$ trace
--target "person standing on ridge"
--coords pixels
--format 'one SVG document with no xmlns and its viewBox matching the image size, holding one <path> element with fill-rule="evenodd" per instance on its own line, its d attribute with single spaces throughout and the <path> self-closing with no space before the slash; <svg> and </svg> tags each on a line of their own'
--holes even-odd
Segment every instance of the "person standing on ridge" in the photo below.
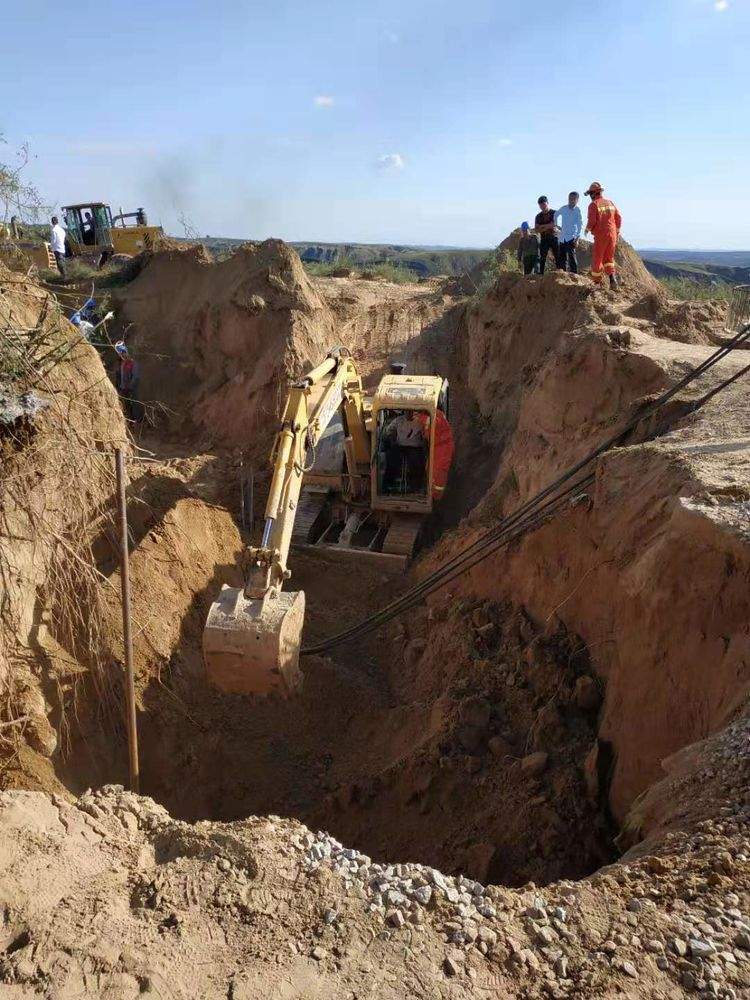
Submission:
<svg viewBox="0 0 750 1000">
<path fill-rule="evenodd" d="M 66 251 L 65 245 L 66 237 L 66 231 L 59 223 L 58 216 L 52 216 L 51 221 L 50 244 L 50 248 L 54 256 L 58 270 L 62 277 L 66 277 L 65 261 Z"/>
<path fill-rule="evenodd" d="M 559 220 L 560 236 L 558 267 L 564 271 L 569 269 L 572 273 L 578 273 L 578 265 L 576 253 L 577 241 L 581 238 L 583 226 L 582 214 L 578 204 L 580 194 L 576 191 L 570 191 L 568 198 L 568 203 L 555 212 L 555 223 Z"/>
<path fill-rule="evenodd" d="M 521 235 L 517 255 L 518 262 L 522 264 L 524 276 L 537 273 L 539 263 L 540 237 L 535 231 L 530 230 L 529 223 L 525 221 L 521 225 Z"/>
<path fill-rule="evenodd" d="M 600 182 L 594 181 L 584 193 L 592 198 L 588 211 L 586 231 L 592 233 L 594 240 L 591 275 L 593 281 L 597 284 L 602 284 L 604 273 L 609 276 L 610 285 L 614 290 L 619 286 L 616 274 L 615 255 L 616 246 L 622 223 L 621 215 L 616 205 L 610 200 L 603 197 L 603 188 Z"/>
<path fill-rule="evenodd" d="M 550 250 L 552 252 L 556 268 L 558 265 L 559 243 L 555 221 L 555 211 L 550 208 L 547 196 L 541 196 L 538 200 L 540 211 L 535 218 L 535 228 L 540 236 L 540 254 L 539 273 L 544 274 L 547 255 Z"/>
</svg>

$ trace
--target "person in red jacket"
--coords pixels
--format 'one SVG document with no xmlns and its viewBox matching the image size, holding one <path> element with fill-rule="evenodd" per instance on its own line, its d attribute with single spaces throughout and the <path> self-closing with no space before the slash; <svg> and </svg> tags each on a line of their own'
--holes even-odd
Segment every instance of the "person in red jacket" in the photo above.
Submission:
<svg viewBox="0 0 750 1000">
<path fill-rule="evenodd" d="M 600 182 L 593 181 L 585 194 L 591 197 L 588 213 L 586 232 L 594 235 L 594 244 L 591 275 L 593 281 L 598 284 L 602 284 L 604 274 L 609 276 L 610 286 L 616 289 L 618 285 L 615 261 L 615 250 L 622 222 L 621 216 L 617 207 L 611 200 L 603 197 L 603 188 Z"/>
<path fill-rule="evenodd" d="M 452 430 L 447 418 L 443 411 L 438 409 L 435 414 L 435 437 L 433 453 L 433 463 L 431 493 L 433 500 L 441 500 L 444 494 L 454 455 L 454 442 Z M 420 411 L 417 415 L 422 432 L 426 441 L 429 440 L 430 418 L 428 413 Z"/>
</svg>

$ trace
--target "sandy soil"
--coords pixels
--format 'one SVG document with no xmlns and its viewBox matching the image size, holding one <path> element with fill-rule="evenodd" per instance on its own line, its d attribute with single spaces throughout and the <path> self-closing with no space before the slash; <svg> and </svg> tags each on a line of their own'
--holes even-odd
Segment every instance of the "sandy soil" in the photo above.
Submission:
<svg viewBox="0 0 750 1000">
<path fill-rule="evenodd" d="M 97 356 L 83 347 L 70 354 L 44 389 L 58 404 L 49 416 L 2 434 L 3 574 L 13 582 L 2 608 L 0 674 L 8 726 L 0 731 L 0 897 L 3 901 L 0 979 L 9 996 L 340 997 L 462 996 L 741 997 L 750 989 L 750 889 L 747 778 L 748 409 L 742 384 L 694 409 L 715 378 L 736 371 L 745 358 L 729 357 L 718 373 L 677 398 L 662 426 L 654 425 L 599 459 L 594 486 L 575 506 L 438 595 L 424 608 L 359 645 L 305 663 L 305 693 L 293 702 L 222 696 L 205 684 L 198 643 L 208 605 L 223 582 L 237 582 L 238 450 L 260 454 L 285 380 L 335 339 L 350 345 L 372 380 L 395 352 L 421 370 L 440 370 L 454 382 L 459 452 L 448 521 L 465 516 L 414 569 L 423 574 L 597 443 L 725 337 L 719 312 L 671 304 L 632 266 L 622 294 L 595 290 L 585 276 L 503 277 L 485 296 L 462 302 L 440 285 L 393 286 L 344 278 L 310 282 L 287 247 L 269 242 L 215 266 L 195 253 L 158 252 L 122 294 L 120 322 L 144 360 L 144 387 L 170 413 L 143 433 L 129 461 L 136 657 L 145 792 L 161 804 L 101 785 L 126 775 L 118 700 L 121 644 L 110 481 L 97 457 L 122 438 L 122 421 Z M 292 583 L 308 594 L 307 637 L 322 637 L 384 604 L 403 583 L 298 554 Z M 46 296 L 0 272 L 6 330 L 36 325 Z M 55 612 L 63 582 L 87 613 L 74 619 Z M 77 476 L 93 520 L 70 501 Z M 64 341 L 73 330 L 52 313 L 49 321 Z M 45 465 L 64 428 L 74 433 Z M 60 575 L 72 565 L 88 567 L 82 576 Z"/>
</svg>

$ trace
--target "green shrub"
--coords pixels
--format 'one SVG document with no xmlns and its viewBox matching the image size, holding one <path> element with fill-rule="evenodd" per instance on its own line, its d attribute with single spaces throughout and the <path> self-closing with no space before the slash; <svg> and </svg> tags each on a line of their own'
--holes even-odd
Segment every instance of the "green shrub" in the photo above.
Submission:
<svg viewBox="0 0 750 1000">
<path fill-rule="evenodd" d="M 77 282 L 87 280 L 93 280 L 99 272 L 96 268 L 89 265 L 78 259 L 68 259 L 66 262 L 66 276 L 64 277 L 56 270 L 44 269 L 40 272 L 45 281 L 51 284 L 61 284 L 71 282 Z"/>
<path fill-rule="evenodd" d="M 347 257 L 342 257 L 330 262 L 318 262 L 314 261 L 308 262 L 303 262 L 305 269 L 309 274 L 317 276 L 328 276 L 340 269 L 356 269 L 356 265 L 353 260 Z"/>
<path fill-rule="evenodd" d="M 388 261 L 363 265 L 357 264 L 351 259 L 347 257 L 342 257 L 332 262 L 303 262 L 307 273 L 316 276 L 329 276 L 343 269 L 361 272 L 383 278 L 388 281 L 395 283 L 412 283 L 418 280 L 418 275 L 408 267 L 403 267 Z"/>
<path fill-rule="evenodd" d="M 417 274 L 409 268 L 399 266 L 389 262 L 385 262 L 366 268 L 369 272 L 388 281 L 399 284 L 413 283 L 418 280 Z"/>
<path fill-rule="evenodd" d="M 481 297 L 491 288 L 502 274 L 509 273 L 522 274 L 522 268 L 516 257 L 509 249 L 498 247 L 489 254 L 485 260 L 481 275 L 476 285 L 475 297 Z"/>
</svg>

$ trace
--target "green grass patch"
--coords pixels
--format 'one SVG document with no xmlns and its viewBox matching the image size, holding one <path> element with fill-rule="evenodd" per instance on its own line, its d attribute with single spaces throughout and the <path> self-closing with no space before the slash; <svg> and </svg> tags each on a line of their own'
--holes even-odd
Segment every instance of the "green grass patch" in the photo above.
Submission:
<svg viewBox="0 0 750 1000">
<path fill-rule="evenodd" d="M 407 267 L 398 265 L 388 261 L 369 264 L 358 264 L 349 257 L 342 257 L 332 262 L 302 262 L 308 274 L 315 276 L 330 276 L 344 270 L 349 270 L 364 275 L 378 277 L 397 284 L 415 283 L 419 277 L 414 271 Z"/>
<path fill-rule="evenodd" d="M 351 258 L 345 257 L 341 257 L 334 261 L 328 262 L 303 262 L 303 266 L 308 273 L 315 276 L 329 276 L 333 273 L 341 269 L 347 269 L 354 270 L 358 267 Z"/>
<path fill-rule="evenodd" d="M 395 264 L 388 262 L 384 262 L 367 267 L 366 271 L 386 280 L 393 283 L 400 284 L 414 283 L 418 281 L 418 275 L 408 267 L 401 267 Z"/>
</svg>

